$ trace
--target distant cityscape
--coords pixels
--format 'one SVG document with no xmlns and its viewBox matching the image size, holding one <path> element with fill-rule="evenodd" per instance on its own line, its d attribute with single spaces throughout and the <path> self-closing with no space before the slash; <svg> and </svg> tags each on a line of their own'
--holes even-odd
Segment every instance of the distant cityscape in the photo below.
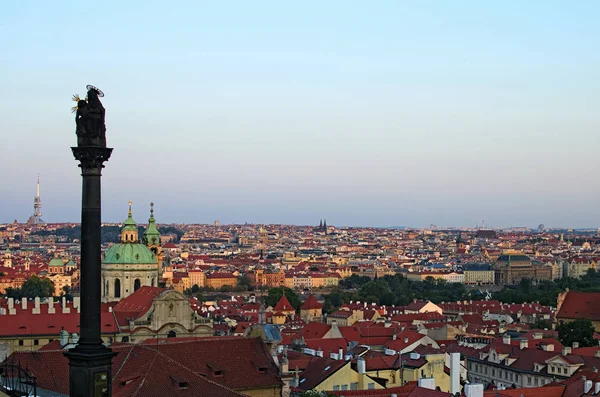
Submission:
<svg viewBox="0 0 600 397">
<path fill-rule="evenodd" d="M 310 391 L 332 395 L 394 395 L 421 396 L 425 389 L 431 397 L 462 393 L 469 397 L 507 395 L 514 390 L 526 397 L 529 390 L 554 390 L 557 395 L 582 396 L 600 384 L 596 368 L 600 367 L 600 313 L 593 307 L 600 299 L 600 236 L 597 230 L 530 228 L 492 229 L 485 226 L 459 229 L 368 228 L 337 227 L 320 218 L 313 226 L 274 225 L 162 224 L 152 202 L 146 206 L 124 202 L 123 222 L 102 224 L 102 339 L 123 357 L 124 372 L 113 381 L 113 392 L 129 396 L 129 384 L 147 389 L 149 379 L 159 379 L 177 390 L 213 388 L 210 395 L 308 395 Z M 44 376 L 48 364 L 65 373 L 69 364 L 61 353 L 77 344 L 80 301 L 80 228 L 78 223 L 47 223 L 42 220 L 39 178 L 31 217 L 24 223 L 0 224 L 0 243 L 3 253 L 0 280 L 0 360 L 23 363 L 36 377 L 36 389 L 58 396 L 68 395 L 68 375 L 55 379 Z M 580 334 L 577 328 L 566 333 L 560 328 L 588 320 L 591 334 L 573 341 L 568 334 Z M 144 361 L 175 360 L 179 369 L 163 365 L 147 366 L 145 374 L 130 378 L 127 373 L 140 371 Z M 222 354 L 238 351 L 235 361 L 227 361 Z M 586 393 L 565 394 L 575 385 Z M 133 219 L 149 217 L 142 225 Z M 204 376 L 192 375 L 199 367 Z M 242 375 L 251 370 L 256 376 Z"/>
</svg>

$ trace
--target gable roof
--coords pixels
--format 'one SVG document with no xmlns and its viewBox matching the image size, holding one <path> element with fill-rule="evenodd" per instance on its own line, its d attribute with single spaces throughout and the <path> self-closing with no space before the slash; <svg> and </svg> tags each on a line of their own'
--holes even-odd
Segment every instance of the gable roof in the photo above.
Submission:
<svg viewBox="0 0 600 397">
<path fill-rule="evenodd" d="M 599 301 L 600 303 L 600 293 L 586 292 L 578 292 L 568 291 L 561 305 L 556 317 L 558 318 L 571 319 L 585 318 L 594 321 L 600 321 L 600 307 L 596 306 Z"/>
<path fill-rule="evenodd" d="M 304 390 L 310 390 L 314 388 L 346 365 L 350 365 L 351 361 L 333 360 L 328 358 L 312 357 L 306 368 L 299 376 L 299 381 L 298 388 Z"/>
<path fill-rule="evenodd" d="M 278 302 L 273 309 L 274 312 L 284 312 L 295 311 L 295 310 L 285 295 L 282 295 L 282 296 Z"/>
<path fill-rule="evenodd" d="M 305 310 L 314 309 L 321 309 L 323 308 L 323 304 L 319 303 L 315 297 L 313 296 L 315 295 L 310 294 L 306 301 L 302 304 L 301 309 Z"/>
<path fill-rule="evenodd" d="M 113 395 L 117 397 L 140 396 L 219 396 L 236 397 L 242 395 L 234 391 L 256 388 L 281 387 L 282 383 L 278 376 L 278 370 L 270 355 L 266 346 L 259 338 L 213 337 L 209 338 L 194 338 L 152 339 L 139 345 L 115 344 L 110 347 L 119 354 L 112 360 L 113 376 Z M 15 352 L 11 357 L 28 367 L 31 373 L 37 377 L 39 387 L 65 394 L 69 393 L 69 366 L 63 350 L 41 350 L 36 352 Z M 188 384 L 188 389 L 180 389 L 179 383 Z"/>
</svg>

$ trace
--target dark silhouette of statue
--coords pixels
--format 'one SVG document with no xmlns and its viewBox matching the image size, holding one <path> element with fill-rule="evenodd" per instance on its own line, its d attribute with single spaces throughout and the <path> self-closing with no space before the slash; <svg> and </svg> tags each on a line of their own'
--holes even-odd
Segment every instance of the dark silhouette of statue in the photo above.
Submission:
<svg viewBox="0 0 600 397">
<path fill-rule="evenodd" d="M 106 147 L 106 139 L 105 110 L 99 98 L 104 96 L 103 92 L 94 86 L 88 85 L 87 100 L 78 99 L 77 104 L 75 119 L 76 123 L 76 134 L 78 138 L 78 146 L 95 146 Z"/>
</svg>

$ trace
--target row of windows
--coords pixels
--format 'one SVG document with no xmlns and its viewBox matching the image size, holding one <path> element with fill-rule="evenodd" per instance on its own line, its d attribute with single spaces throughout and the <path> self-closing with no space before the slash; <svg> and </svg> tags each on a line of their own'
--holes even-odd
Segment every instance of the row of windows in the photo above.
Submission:
<svg viewBox="0 0 600 397">
<path fill-rule="evenodd" d="M 511 382 L 518 383 L 520 380 L 520 376 L 510 371 L 498 369 L 493 368 L 489 371 L 487 366 L 473 363 L 470 362 L 469 369 L 487 375 L 489 372 L 491 377 L 497 377 Z M 538 386 L 546 384 L 551 381 L 547 379 L 542 379 L 538 377 L 527 376 L 527 385 L 532 386 Z M 566 367 L 565 372 L 566 374 Z"/>
<path fill-rule="evenodd" d="M 33 341 L 33 345 L 36 346 L 40 345 L 39 344 L 39 340 L 38 339 L 34 339 Z M 24 346 L 24 343 L 25 341 L 21 339 L 21 340 L 18 341 L 18 345 L 20 346 Z M 53 339 L 49 340 L 51 342 L 54 340 L 51 340 Z"/>
<path fill-rule="evenodd" d="M 354 382 L 349 384 L 350 389 L 348 389 L 348 384 L 338 385 L 334 385 L 333 387 L 333 391 L 337 391 L 358 390 L 358 382 Z M 370 390 L 374 389 L 374 383 L 369 383 L 368 385 L 368 389 Z"/>
</svg>

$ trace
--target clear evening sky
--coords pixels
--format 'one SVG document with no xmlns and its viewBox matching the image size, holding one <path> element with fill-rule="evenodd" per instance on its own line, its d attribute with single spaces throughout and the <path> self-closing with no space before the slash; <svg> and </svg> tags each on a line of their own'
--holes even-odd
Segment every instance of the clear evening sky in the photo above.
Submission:
<svg viewBox="0 0 600 397">
<path fill-rule="evenodd" d="M 21 1 L 3 1 L 0 13 L 0 124 L 2 147 L 0 222 L 25 221 L 31 213 L 37 173 L 41 173 L 44 220 L 54 222 L 79 220 L 81 177 L 69 147 L 76 144 L 74 117 L 70 112 L 72 94 L 85 95 L 85 84 L 94 84 L 106 93 L 108 144 L 116 149 L 103 174 L 103 220 L 114 221 L 125 219 L 128 199 L 134 201 L 134 219 L 146 222 L 150 200 L 155 202 L 158 222 L 287 223 L 316 225 L 321 217 L 336 225 L 472 226 L 484 219 L 490 226 L 545 226 L 594 227 L 600 225 L 599 148 L 600 102 L 600 2 L 596 1 L 237 1 Z"/>
</svg>

